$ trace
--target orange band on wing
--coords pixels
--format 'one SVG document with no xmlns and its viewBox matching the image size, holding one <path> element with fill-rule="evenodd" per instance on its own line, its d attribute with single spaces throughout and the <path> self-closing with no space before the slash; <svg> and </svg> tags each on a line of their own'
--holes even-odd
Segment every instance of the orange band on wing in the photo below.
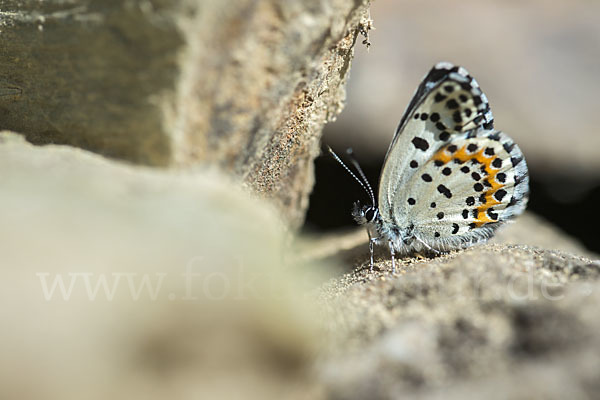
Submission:
<svg viewBox="0 0 600 400">
<path fill-rule="evenodd" d="M 492 168 L 492 162 L 499 156 L 495 155 L 489 156 L 484 155 L 485 147 L 474 153 L 468 152 L 466 145 L 452 152 L 448 149 L 453 145 L 449 145 L 439 150 L 433 157 L 434 161 L 438 160 L 445 164 L 456 159 L 462 163 L 469 161 L 475 160 L 480 164 L 487 175 L 484 179 L 488 182 L 490 186 L 483 186 L 487 189 L 481 193 L 486 201 L 476 208 L 477 215 L 474 221 L 475 226 L 479 227 L 487 223 L 497 222 L 497 220 L 491 219 L 486 212 L 489 208 L 502 203 L 497 200 L 493 196 L 496 191 L 504 186 L 496 180 L 496 175 L 501 169 Z"/>
</svg>

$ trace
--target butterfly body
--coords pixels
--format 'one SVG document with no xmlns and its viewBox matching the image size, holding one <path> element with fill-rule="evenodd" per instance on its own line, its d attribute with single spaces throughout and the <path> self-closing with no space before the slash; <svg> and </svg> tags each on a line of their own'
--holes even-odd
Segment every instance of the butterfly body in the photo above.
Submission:
<svg viewBox="0 0 600 400">
<path fill-rule="evenodd" d="M 353 211 L 354 218 L 360 224 L 365 224 L 369 233 L 371 252 L 374 244 L 388 245 L 392 255 L 424 251 L 443 252 L 467 247 L 490 238 L 502 223 L 524 211 L 528 196 L 528 171 L 523 155 L 512 139 L 502 132 L 494 129 L 494 121 L 487 99 L 474 79 L 461 67 L 444 62 L 435 65 L 421 83 L 403 116 L 387 153 L 381 175 L 377 199 L 373 196 L 373 204 L 364 206 L 357 203 Z"/>
</svg>

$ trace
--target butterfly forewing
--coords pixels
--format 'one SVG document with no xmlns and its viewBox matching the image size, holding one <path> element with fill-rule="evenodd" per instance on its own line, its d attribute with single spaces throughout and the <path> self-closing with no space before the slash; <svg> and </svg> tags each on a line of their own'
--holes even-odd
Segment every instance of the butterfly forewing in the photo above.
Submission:
<svg viewBox="0 0 600 400">
<path fill-rule="evenodd" d="M 398 189 L 404 186 L 406 182 L 431 156 L 440 146 L 449 141 L 452 137 L 472 135 L 480 127 L 492 128 L 493 118 L 486 98 L 476 81 L 461 67 L 456 67 L 448 63 L 438 63 L 426 76 L 420 85 L 405 112 L 387 153 L 380 179 L 379 206 L 381 212 L 391 218 L 394 207 L 403 206 L 394 199 L 399 195 Z"/>
</svg>

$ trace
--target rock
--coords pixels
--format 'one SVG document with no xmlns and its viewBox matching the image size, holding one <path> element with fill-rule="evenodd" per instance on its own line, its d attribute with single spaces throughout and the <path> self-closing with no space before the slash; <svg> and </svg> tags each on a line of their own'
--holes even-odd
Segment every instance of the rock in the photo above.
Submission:
<svg viewBox="0 0 600 400">
<path fill-rule="evenodd" d="M 313 304 L 305 295 L 307 285 L 314 288 L 309 272 L 281 266 L 287 234 L 273 211 L 230 184 L 219 173 L 203 171 L 187 172 L 167 171 L 113 162 L 86 151 L 63 146 L 34 147 L 15 134 L 1 132 L 0 139 L 0 247 L 2 255 L 0 290 L 2 325 L 0 345 L 0 398 L 89 399 L 143 399 L 208 397 L 213 398 L 305 398 L 313 385 L 307 377 L 319 344 Z"/>
<path fill-rule="evenodd" d="M 389 255 L 378 261 L 374 273 L 369 273 L 367 247 L 364 243 L 362 255 L 354 263 L 354 271 L 332 279 L 319 290 L 323 320 L 328 325 L 329 354 L 320 365 L 321 379 L 330 398 L 358 399 L 369 398 L 393 399 L 398 398 L 444 399 L 479 398 L 501 399 L 510 398 L 596 398 L 600 393 L 599 379 L 600 363 L 600 322 L 597 311 L 600 305 L 600 261 L 563 252 L 522 245 L 488 244 L 430 259 L 406 258 L 398 262 L 399 275 L 392 275 Z M 550 228 L 531 217 L 516 223 L 513 233 L 527 226 L 531 237 L 535 236 L 530 228 L 542 225 L 548 241 L 560 242 L 558 233 L 549 236 Z M 507 231 L 504 238 L 519 237 Z"/>
<path fill-rule="evenodd" d="M 551 223 L 531 212 L 525 212 L 523 215 L 508 223 L 498 231 L 496 235 L 490 240 L 490 243 L 514 245 L 527 245 L 545 249 L 549 249 L 581 255 L 590 258 L 599 258 L 599 255 L 590 251 L 586 248 L 576 239 L 563 232 Z"/>
<path fill-rule="evenodd" d="M 57 143 L 73 145 L 112 157 L 147 165 L 183 168 L 201 164 L 213 164 L 242 180 L 253 191 L 273 200 L 294 227 L 301 223 L 313 182 L 313 160 L 319 152 L 319 141 L 323 126 L 340 112 L 345 94 L 344 89 L 358 32 L 368 21 L 368 0 L 314 0 L 299 2 L 259 1 L 178 0 L 174 2 L 158 0 L 114 1 L 93 2 L 86 0 L 32 3 L 10 0 L 4 2 L 0 15 L 0 128 L 20 132 L 35 144 Z"/>
</svg>

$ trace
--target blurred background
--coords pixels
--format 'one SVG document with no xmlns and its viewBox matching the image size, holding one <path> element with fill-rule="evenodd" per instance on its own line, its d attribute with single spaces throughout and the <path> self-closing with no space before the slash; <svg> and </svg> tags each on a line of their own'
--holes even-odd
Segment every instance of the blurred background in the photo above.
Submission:
<svg viewBox="0 0 600 400">
<path fill-rule="evenodd" d="M 577 238 L 590 250 L 600 252 L 600 210 L 600 135 L 598 122 L 600 55 L 600 2 L 588 0 L 553 2 L 541 1 L 493 1 L 467 0 L 460 2 L 377 0 L 370 6 L 375 29 L 370 32 L 371 48 L 358 44 L 347 93 L 347 105 L 337 121 L 326 126 L 323 142 L 341 153 L 350 146 L 373 185 L 377 186 L 380 169 L 389 144 L 403 112 L 421 79 L 436 62 L 445 60 L 465 67 L 478 81 L 490 101 L 497 129 L 507 132 L 523 150 L 530 169 L 531 183 L 529 210 L 545 218 Z M 361 188 L 328 156 L 320 156 L 316 164 L 316 185 L 312 196 L 305 226 L 305 231 L 325 231 L 353 225 L 350 211 L 354 200 L 367 200 Z"/>
</svg>

